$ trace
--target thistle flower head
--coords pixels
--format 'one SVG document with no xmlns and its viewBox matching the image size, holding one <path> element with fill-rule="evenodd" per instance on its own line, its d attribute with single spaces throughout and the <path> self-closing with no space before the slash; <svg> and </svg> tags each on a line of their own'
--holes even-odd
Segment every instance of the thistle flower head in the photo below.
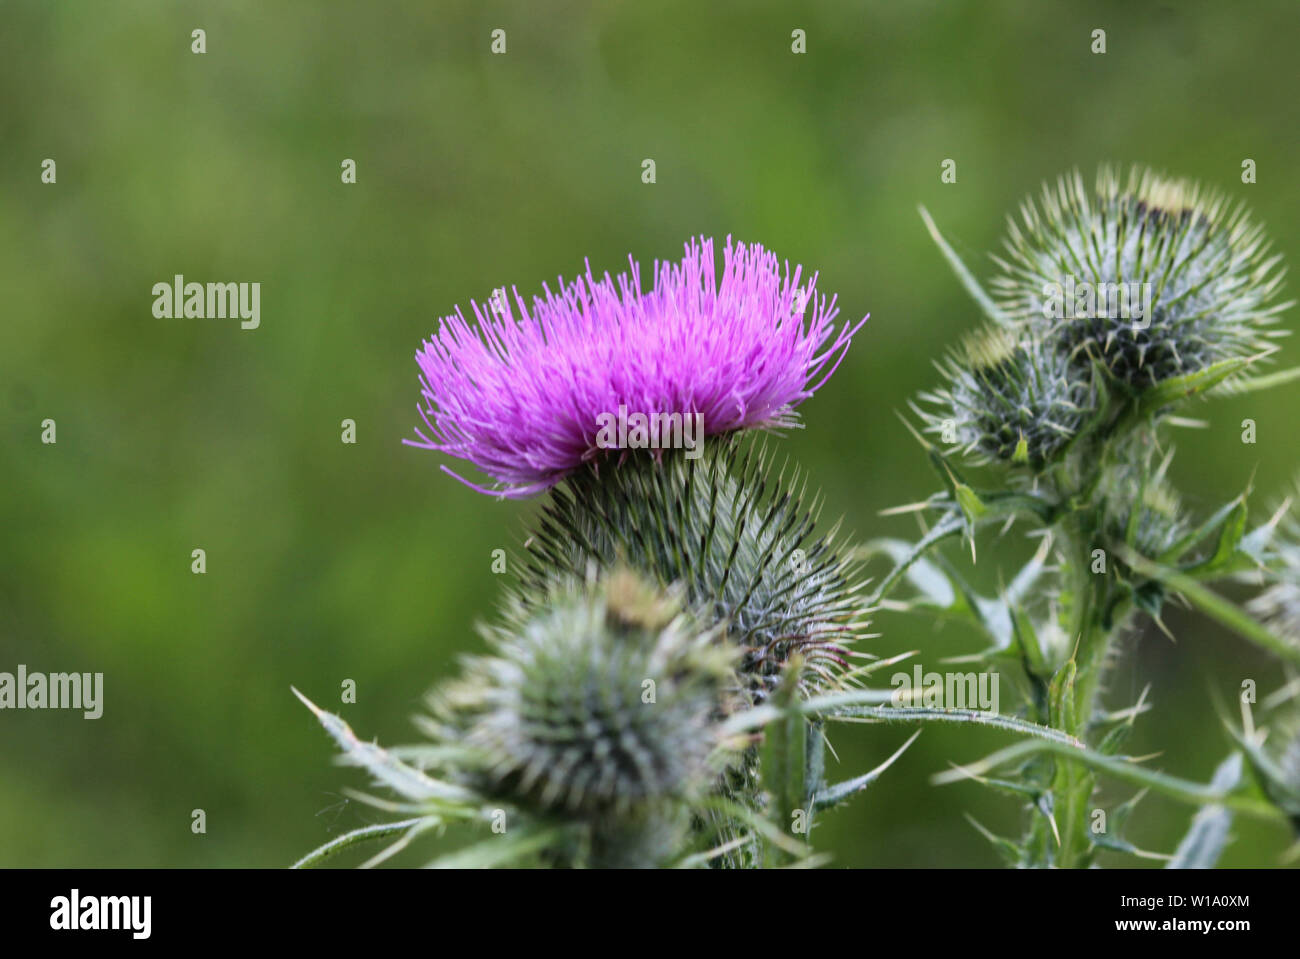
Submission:
<svg viewBox="0 0 1300 959">
<path fill-rule="evenodd" d="M 781 267 L 776 257 L 759 245 L 725 243 L 721 277 L 716 276 L 712 240 L 688 242 L 681 262 L 655 262 L 652 290 L 643 291 L 638 263 L 616 278 L 594 276 L 589 263 L 585 276 L 534 297 L 530 309 L 516 289 L 513 306 L 501 291 L 488 308 L 472 303 L 476 324 L 470 325 L 459 311 L 446 319 L 416 355 L 422 373 L 424 430 L 407 443 L 467 460 L 499 485 L 499 495 L 523 498 L 551 487 L 574 469 L 600 456 L 602 419 L 623 412 L 628 417 L 692 417 L 710 435 L 751 427 L 773 428 L 795 425 L 795 408 L 814 393 L 839 364 L 857 327 L 835 329 L 836 302 L 816 293 L 817 276 Z"/>
<path fill-rule="evenodd" d="M 835 530 L 816 534 L 817 502 L 803 503 L 798 479 L 773 474 L 758 443 L 726 439 L 709 441 L 698 460 L 673 450 L 658 460 L 640 456 L 597 469 L 584 468 L 553 492 L 543 511 L 540 527 L 530 539 L 522 577 L 523 595 L 531 595 L 557 570 L 578 574 L 590 564 L 608 569 L 626 558 L 661 584 L 682 583 L 688 600 L 704 622 L 726 624 L 728 638 L 743 650 L 739 668 L 752 699 L 762 701 L 793 654 L 799 652 L 805 661 L 804 685 L 808 689 L 833 687 L 850 654 L 845 648 L 861 635 L 866 624 L 853 564 L 834 547 Z"/>
<path fill-rule="evenodd" d="M 551 583 L 540 606 L 526 608 L 516 602 L 501 624 L 486 632 L 494 653 L 467 661 L 465 678 L 434 694 L 435 710 L 455 732 L 455 737 L 477 755 L 478 788 L 539 812 L 590 817 L 631 816 L 660 800 L 687 797 L 717 777 L 709 759 L 718 743 L 717 718 L 724 712 L 729 688 L 734 690 L 733 653 L 715 632 L 699 626 L 676 597 L 622 568 L 585 582 L 562 578 Z"/>
<path fill-rule="evenodd" d="M 942 389 L 920 394 L 928 408 L 919 411 L 929 432 L 980 462 L 1000 461 L 1029 468 L 1036 473 L 1052 462 L 1078 433 L 1094 403 L 1094 391 L 1089 383 L 1072 372 L 1067 357 L 1029 337 L 1020 339 L 1003 327 L 989 325 L 968 336 L 940 368 L 948 383 Z"/>
<path fill-rule="evenodd" d="M 1278 256 L 1272 256 L 1260 225 L 1253 224 L 1243 207 L 1193 183 L 1134 168 L 1123 187 L 1113 171 L 1102 168 L 1094 191 L 1088 191 L 1077 172 L 1044 189 L 1039 204 L 1030 199 L 1022 205 L 1020 221 L 1010 219 L 1005 258 L 995 258 L 1004 272 L 991 284 L 1003 311 L 1070 355 L 1083 372 L 1094 359 L 1118 382 L 1136 392 L 1171 378 L 1197 372 L 1219 361 L 1269 351 L 1276 315 L 1289 304 L 1272 303 L 1281 283 Z"/>
</svg>

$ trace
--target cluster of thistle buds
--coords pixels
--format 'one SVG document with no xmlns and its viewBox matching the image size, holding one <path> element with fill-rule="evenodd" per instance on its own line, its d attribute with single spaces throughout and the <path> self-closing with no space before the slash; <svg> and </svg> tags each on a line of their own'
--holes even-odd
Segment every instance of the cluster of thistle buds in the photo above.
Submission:
<svg viewBox="0 0 1300 959">
<path fill-rule="evenodd" d="M 1121 754 L 1134 722 L 1151 707 L 1148 690 L 1127 709 L 1106 702 L 1105 677 L 1119 656 L 1115 636 L 1141 625 L 1140 613 L 1168 634 L 1164 609 L 1175 598 L 1274 654 L 1288 671 L 1299 665 L 1295 525 L 1285 518 L 1289 503 L 1251 529 L 1246 491 L 1202 519 L 1193 519 L 1167 475 L 1174 454 L 1168 431 L 1197 423 L 1178 415 L 1189 401 L 1225 393 L 1247 393 L 1292 382 L 1300 371 L 1258 375 L 1256 367 L 1276 354 L 1282 278 L 1280 259 L 1243 206 L 1189 181 L 1134 169 L 1125 180 L 1103 167 L 1092 190 L 1075 172 L 1025 202 L 1010 223 L 987 293 L 922 210 L 931 234 L 983 314 L 982 324 L 938 365 L 945 382 L 912 405 L 945 488 L 910 508 L 930 517 L 926 535 L 905 555 L 965 600 L 938 600 L 933 588 L 893 602 L 901 608 L 934 609 L 970 619 L 992 640 L 982 658 L 1023 680 L 1025 719 L 1068 738 L 1065 743 L 1026 742 L 936 781 L 978 780 L 1026 796 L 1029 828 L 1019 840 L 988 835 L 1012 865 L 1093 866 L 1102 852 L 1135 854 L 1184 866 L 1213 864 L 1227 842 L 1227 822 L 1238 813 L 1297 821 L 1293 748 L 1270 754 L 1253 737 L 1232 731 L 1240 746 L 1209 786 L 1176 781 Z M 1186 841 L 1170 856 L 1141 851 L 1118 834 L 1138 798 L 1111 811 L 1111 829 L 1098 828 L 1097 774 L 1115 774 L 1183 799 L 1194 789 L 1216 801 L 1196 819 Z M 952 535 L 974 541 L 986 524 L 1004 533 L 1020 523 L 1042 544 L 1000 597 L 980 598 L 951 566 L 941 569 L 922 557 Z M 1209 589 L 1207 582 L 1246 578 L 1266 589 L 1243 609 Z M 1283 700 L 1298 692 L 1293 680 L 1283 685 Z M 1243 756 L 1255 779 L 1242 776 Z"/>
<path fill-rule="evenodd" d="M 1105 413 L 1119 414 L 1123 403 L 1165 387 L 1164 395 L 1179 396 L 1170 384 L 1202 390 L 1276 351 L 1277 315 L 1290 304 L 1276 302 L 1282 279 L 1279 259 L 1242 206 L 1190 182 L 1134 169 L 1122 186 L 1118 175 L 1103 167 L 1091 192 L 1077 172 L 1044 189 L 1040 201 L 1025 200 L 1018 220 L 1010 217 L 1003 255 L 993 257 L 1001 272 L 989 283 L 994 295 L 978 294 L 987 315 L 986 326 L 969 335 L 941 367 L 947 385 L 923 396 L 926 427 L 947 447 L 980 461 L 1003 462 L 1039 474 L 1082 445 L 1080 437 L 1106 429 Z"/>
<path fill-rule="evenodd" d="M 821 779 L 807 763 L 761 762 L 758 746 L 775 708 L 839 690 L 854 680 L 854 644 L 866 627 L 867 606 L 853 561 L 830 530 L 818 529 L 818 501 L 805 499 L 798 474 L 777 466 L 765 440 L 752 435 L 800 425 L 796 410 L 836 370 L 861 323 L 836 325 L 836 301 L 817 292 L 817 277 L 782 264 L 761 246 L 726 242 L 718 273 L 712 240 L 690 241 L 680 262 L 655 263 L 648 291 L 635 262 L 618 278 L 591 272 L 532 298 L 494 296 L 491 307 L 447 317 L 417 355 L 423 384 L 422 427 L 410 444 L 464 460 L 484 478 L 456 477 L 478 492 L 503 498 L 545 497 L 536 526 L 508 566 L 515 573 L 497 617 L 483 631 L 489 649 L 464 661 L 460 676 L 435 689 L 419 725 L 428 741 L 405 750 L 358 752 L 350 729 L 318 710 L 346 751 L 421 814 L 401 829 L 423 832 L 457 819 L 477 823 L 487 835 L 448 859 L 451 863 L 572 866 L 753 865 L 804 858 Z M 821 754 L 816 719 L 795 714 L 799 755 Z"/>
</svg>

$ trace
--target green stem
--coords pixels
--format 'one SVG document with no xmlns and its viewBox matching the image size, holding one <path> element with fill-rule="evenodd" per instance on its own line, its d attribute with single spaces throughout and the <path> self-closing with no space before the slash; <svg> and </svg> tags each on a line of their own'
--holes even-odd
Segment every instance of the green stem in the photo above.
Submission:
<svg viewBox="0 0 1300 959">
<path fill-rule="evenodd" d="M 1075 739 L 1086 742 L 1089 726 L 1098 704 L 1099 690 L 1112 633 L 1104 621 L 1108 597 L 1107 574 L 1092 572 L 1091 510 L 1067 515 L 1055 531 L 1062 539 L 1070 586 L 1070 636 L 1075 644 L 1070 659 L 1052 679 L 1047 723 Z M 1089 832 L 1091 816 L 1089 807 L 1096 780 L 1092 770 L 1068 758 L 1057 758 L 1051 778 L 1052 807 L 1037 818 L 1030 835 L 1030 848 L 1037 864 L 1072 868 L 1090 865 L 1093 848 Z"/>
</svg>

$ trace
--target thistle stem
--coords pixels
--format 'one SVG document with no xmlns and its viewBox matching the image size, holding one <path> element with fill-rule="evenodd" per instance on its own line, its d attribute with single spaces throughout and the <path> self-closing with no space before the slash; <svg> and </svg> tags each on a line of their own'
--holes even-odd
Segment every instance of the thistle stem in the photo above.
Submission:
<svg viewBox="0 0 1300 959">
<path fill-rule="evenodd" d="M 1091 509 L 1065 515 L 1052 531 L 1062 541 L 1064 561 L 1069 590 L 1069 633 L 1075 643 L 1069 658 L 1051 678 L 1045 724 L 1085 743 L 1089 726 L 1097 705 L 1101 677 L 1109 650 L 1111 631 L 1103 622 L 1109 593 L 1107 575 L 1092 572 Z M 1067 757 L 1055 758 L 1050 781 L 1050 802 L 1041 802 L 1026 845 L 1034 864 L 1072 868 L 1089 865 L 1092 853 L 1089 801 L 1096 785 L 1093 771 Z"/>
</svg>

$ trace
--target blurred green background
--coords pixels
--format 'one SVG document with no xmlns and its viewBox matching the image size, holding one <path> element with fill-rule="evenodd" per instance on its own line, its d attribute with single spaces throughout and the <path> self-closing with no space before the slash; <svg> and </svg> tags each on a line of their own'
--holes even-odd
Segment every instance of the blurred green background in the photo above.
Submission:
<svg viewBox="0 0 1300 959">
<path fill-rule="evenodd" d="M 503 583 L 490 572 L 491 550 L 518 544 L 538 504 L 495 502 L 440 474 L 441 456 L 400 446 L 418 422 L 415 350 L 442 314 L 509 283 L 528 295 L 558 275 L 676 256 L 693 233 L 753 240 L 818 271 L 848 319 L 872 314 L 837 376 L 802 410 L 807 428 L 781 441 L 857 537 L 913 534 L 912 520 L 876 514 L 929 492 L 934 478 L 894 412 L 936 377 L 930 362 L 977 318 L 924 231 L 916 207 L 924 202 L 968 261 L 985 277 L 1008 210 L 1047 177 L 1137 161 L 1207 181 L 1250 203 L 1292 265 L 1300 258 L 1295 50 L 1300 7 L 1293 3 L 828 2 L 604 3 L 0 2 L 0 425 L 0 670 L 103 671 L 104 717 L 49 711 L 0 713 L 0 866 L 282 866 L 331 836 L 381 816 L 342 795 L 365 778 L 333 764 L 335 749 L 288 689 L 291 683 L 381 743 L 409 742 L 423 693 L 480 644 L 473 626 L 491 614 Z M 998 862 L 962 812 L 1003 833 L 1017 829 L 1016 804 L 969 785 L 930 788 L 928 775 L 1009 742 L 994 732 L 933 728 L 864 798 L 825 819 L 815 839 L 843 866 L 977 866 Z M 1149 682 L 1157 709 L 1140 723 L 1133 753 L 1164 751 L 1158 766 L 1203 781 L 1229 748 L 1209 697 L 1253 676 L 1265 692 L 1278 685 L 1277 666 L 1225 632 L 1174 612 L 1175 643 L 1148 629 L 1127 638 L 1109 695 L 1119 707 Z M 1209 509 L 1255 478 L 1261 511 L 1296 468 L 1297 388 L 1200 406 L 1210 428 L 1182 434 L 1177 470 L 1190 511 Z M 261 282 L 261 329 L 241 331 L 236 320 L 154 319 L 151 286 L 180 273 L 190 280 Z M 970 634 L 881 613 L 873 652 L 921 649 L 923 665 L 975 648 Z M 907 735 L 902 728 L 847 727 L 837 735 L 836 779 L 884 759 Z M 1144 847 L 1169 851 L 1190 820 L 1189 809 L 1149 797 L 1129 836 Z M 1284 831 L 1240 822 L 1225 864 L 1273 865 Z M 977 578 L 991 584 L 1028 546 L 1018 534 L 984 546 Z M 1240 421 L 1257 420 L 1259 444 L 1242 446 Z M 489 54 L 492 29 L 507 30 L 507 54 Z M 57 446 L 39 442 L 43 419 L 57 420 Z M 357 185 L 339 182 L 343 158 L 356 159 Z M 343 418 L 357 421 L 357 445 L 339 442 Z M 1240 184 L 1245 157 L 1258 162 L 1258 184 Z M 1094 28 L 1107 30 L 1107 54 L 1089 52 Z M 44 158 L 57 160 L 57 184 L 39 182 Z M 206 30 L 207 54 L 190 53 L 192 29 Z M 196 547 L 207 550 L 207 575 L 189 571 Z M 957 161 L 957 183 L 940 184 L 943 159 Z M 191 833 L 191 810 L 206 810 L 207 834 Z M 792 29 L 806 30 L 807 54 L 791 53 Z M 656 160 L 657 183 L 641 183 L 642 159 Z M 357 703 L 338 702 L 346 679 L 357 682 Z M 1104 804 L 1130 791 L 1106 786 Z"/>
</svg>

